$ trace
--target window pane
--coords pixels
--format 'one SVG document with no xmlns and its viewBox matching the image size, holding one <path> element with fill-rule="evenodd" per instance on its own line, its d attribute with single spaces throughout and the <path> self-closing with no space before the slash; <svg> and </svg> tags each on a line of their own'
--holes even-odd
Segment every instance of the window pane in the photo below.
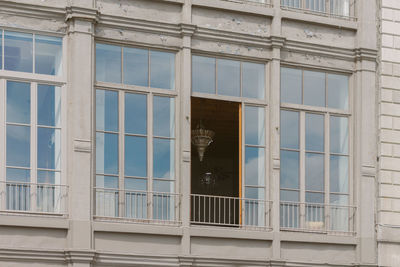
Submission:
<svg viewBox="0 0 400 267">
<path fill-rule="evenodd" d="M 125 186 L 124 188 L 127 190 L 130 190 L 147 191 L 147 179 L 141 179 L 125 178 L 124 182 Z"/>
<path fill-rule="evenodd" d="M 284 190 L 280 190 L 280 200 L 283 201 L 298 202 L 299 200 L 299 192 L 297 191 Z"/>
<path fill-rule="evenodd" d="M 292 103 L 301 104 L 302 102 L 302 71 L 298 69 L 286 68 L 281 68 L 281 102 L 284 103 Z"/>
<path fill-rule="evenodd" d="M 2 45 L 3 32 L 4 31 L 0 30 L 0 52 L 1 50 L 0 55 L 0 69 L 4 68 L 3 67 L 2 62 L 3 62 L 2 57 L 3 55 L 2 50 L 3 52 Z"/>
<path fill-rule="evenodd" d="M 105 174 L 118 174 L 118 135 L 116 134 L 100 133 L 96 133 L 96 172 L 100 174 L 104 173 Z"/>
<path fill-rule="evenodd" d="M 6 180 L 8 181 L 25 183 L 29 183 L 30 181 L 30 170 L 20 169 L 11 168 L 7 168 L 6 171 Z"/>
<path fill-rule="evenodd" d="M 153 101 L 153 120 L 154 136 L 170 137 L 174 137 L 175 125 L 175 113 L 174 98 L 154 96 Z"/>
<path fill-rule="evenodd" d="M 61 91 L 60 87 L 49 85 L 42 85 L 38 84 L 38 91 L 37 108 L 38 124 L 41 125 L 60 127 L 61 123 Z"/>
<path fill-rule="evenodd" d="M 282 110 L 281 113 L 281 130 L 280 134 L 281 134 L 280 144 L 281 148 L 287 148 L 298 149 L 299 147 L 299 112 L 288 111 Z"/>
<path fill-rule="evenodd" d="M 21 126 L 7 125 L 6 129 L 7 133 L 6 149 L 7 152 L 6 157 L 6 162 L 7 166 L 30 167 L 30 127 L 25 126 Z"/>
<path fill-rule="evenodd" d="M 306 153 L 305 162 L 305 170 L 306 190 L 320 191 L 324 191 L 324 155 L 322 154 L 310 153 Z"/>
<path fill-rule="evenodd" d="M 245 198 L 250 199 L 255 199 L 264 200 L 264 188 L 246 187 L 245 188 Z"/>
<path fill-rule="evenodd" d="M 125 93 L 125 132 L 133 134 L 140 134 L 147 135 L 147 96 L 143 94 L 137 94 Z"/>
<path fill-rule="evenodd" d="M 346 156 L 331 156 L 330 159 L 330 192 L 347 193 L 348 193 L 349 179 L 348 180 L 349 170 L 348 157 Z"/>
<path fill-rule="evenodd" d="M 118 132 L 118 92 L 114 91 L 102 90 L 96 90 L 96 129 L 104 131 L 113 131 Z"/>
<path fill-rule="evenodd" d="M 281 169 L 280 180 L 280 186 L 281 188 L 285 188 L 298 189 L 299 187 L 299 154 L 298 152 L 288 151 L 281 150 L 281 166 L 280 171 Z"/>
<path fill-rule="evenodd" d="M 347 76 L 342 75 L 328 74 L 327 76 L 328 98 L 328 107 L 340 109 L 348 109 L 348 93 L 349 77 Z"/>
<path fill-rule="evenodd" d="M 147 138 L 145 137 L 129 136 L 125 136 L 125 175 L 130 176 L 143 177 L 147 177 Z"/>
<path fill-rule="evenodd" d="M 61 180 L 61 176 L 60 172 L 51 171 L 47 171 L 39 170 L 37 173 L 37 181 L 38 183 L 53 184 L 60 184 Z M 56 187 L 57 189 L 60 187 Z M 53 186 L 52 188 L 54 188 Z"/>
<path fill-rule="evenodd" d="M 7 81 L 7 122 L 20 123 L 30 124 L 30 104 L 31 100 L 30 89 L 30 83 L 15 82 Z"/>
<path fill-rule="evenodd" d="M 265 186 L 265 168 L 264 164 L 265 160 L 265 152 L 264 148 L 246 147 L 245 150 L 245 185 L 261 186 Z"/>
<path fill-rule="evenodd" d="M 308 71 L 304 71 L 304 104 L 307 105 L 316 106 L 320 106 L 324 107 L 325 105 L 325 73 L 320 72 Z"/>
<path fill-rule="evenodd" d="M 57 75 L 61 74 L 62 62 L 62 38 L 56 37 L 47 36 L 35 35 L 35 72 L 40 74 Z"/>
<path fill-rule="evenodd" d="M 264 99 L 265 93 L 265 68 L 264 64 L 260 64 L 244 62 L 242 64 L 242 79 L 243 93 L 243 97 L 256 98 L 260 99 Z"/>
<path fill-rule="evenodd" d="M 5 56 L 4 61 L 4 68 L 7 70 L 27 72 L 32 72 L 33 64 L 33 35 L 24 33 L 12 32 L 4 31 L 4 45 L 5 43 L 4 52 Z"/>
<path fill-rule="evenodd" d="M 108 176 L 96 175 L 96 187 L 101 188 L 105 188 L 118 189 L 118 177 L 114 176 Z"/>
<path fill-rule="evenodd" d="M 245 106 L 245 144 L 258 145 L 264 146 L 265 142 L 265 129 L 264 112 L 265 112 L 264 108 L 248 106 Z"/>
<path fill-rule="evenodd" d="M 124 83 L 134 85 L 143 86 L 148 87 L 148 50 L 142 49 L 123 47 L 123 57 Z"/>
<path fill-rule="evenodd" d="M 59 129 L 44 128 L 38 127 L 38 135 L 37 154 L 38 168 L 51 169 L 55 169 L 59 170 L 61 166 L 61 133 Z"/>
<path fill-rule="evenodd" d="M 305 197 L 305 201 L 308 203 L 324 203 L 324 194 L 322 193 L 314 193 L 306 192 Z"/>
<path fill-rule="evenodd" d="M 348 119 L 345 117 L 337 117 L 331 116 L 330 119 L 330 152 L 333 153 L 348 154 L 348 134 L 349 136 Z"/>
<path fill-rule="evenodd" d="M 312 114 L 306 113 L 305 119 L 306 143 L 306 150 L 311 151 L 316 151 L 323 152 L 324 150 L 324 116 L 322 115 Z"/>
<path fill-rule="evenodd" d="M 175 85 L 175 54 L 171 53 L 154 51 L 150 51 L 150 73 L 151 71 L 150 78 L 150 86 L 154 88 L 174 89 Z"/>
<path fill-rule="evenodd" d="M 153 191 L 158 192 L 172 193 L 176 190 L 174 188 L 175 184 L 174 181 L 169 181 L 157 180 L 153 180 Z"/>
<path fill-rule="evenodd" d="M 348 205 L 349 201 L 349 199 L 348 195 L 332 194 L 330 196 L 330 204 L 333 205 Z"/>
<path fill-rule="evenodd" d="M 99 81 L 117 83 L 121 83 L 121 47 L 116 46 L 112 45 L 100 44 L 96 44 L 96 80 Z"/>
<path fill-rule="evenodd" d="M 175 144 L 173 140 L 154 138 L 153 141 L 153 155 L 154 159 L 153 164 L 153 176 L 156 178 L 175 179 L 174 168 L 175 161 L 174 152 L 175 154 L 174 144 Z"/>
<path fill-rule="evenodd" d="M 232 60 L 218 59 L 217 66 L 217 72 L 218 70 L 217 78 L 218 94 L 222 95 L 235 96 L 240 96 L 240 62 Z"/>
<path fill-rule="evenodd" d="M 212 58 L 197 56 L 192 56 L 192 91 L 195 92 L 215 94 L 215 86 L 216 76 L 215 78 L 216 70 L 216 59 Z"/>
</svg>

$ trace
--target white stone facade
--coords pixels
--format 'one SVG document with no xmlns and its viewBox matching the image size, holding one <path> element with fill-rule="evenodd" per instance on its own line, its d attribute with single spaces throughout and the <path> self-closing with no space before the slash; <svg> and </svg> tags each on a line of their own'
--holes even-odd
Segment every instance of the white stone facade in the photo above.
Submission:
<svg viewBox="0 0 400 267">
<path fill-rule="evenodd" d="M 49 83 L 62 87 L 63 93 L 62 181 L 68 188 L 64 212 L 57 214 L 43 214 L 39 212 L 18 212 L 6 210 L 4 186 L 0 186 L 1 195 L 0 232 L 0 266 L 269 266 L 400 266 L 400 2 L 396 0 L 367 0 L 349 1 L 349 14 L 339 16 L 292 7 L 281 7 L 281 0 L 259 1 L 224 0 L 30 0 L 10 1 L 0 0 L 0 29 L 61 37 L 63 44 L 63 75 L 52 77 L 0 69 L 0 97 L 5 90 L 7 80 L 31 82 L 35 91 L 36 84 Z M 175 53 L 175 91 L 166 93 L 157 89 L 150 93 L 172 96 L 176 102 L 176 192 L 181 197 L 177 207 L 177 224 L 157 224 L 153 222 L 134 222 L 125 218 L 101 218 L 96 215 L 96 195 L 95 191 L 96 161 L 96 89 L 123 90 L 137 90 L 133 87 L 96 81 L 95 76 L 96 43 L 159 50 Z M 191 224 L 191 146 L 190 136 L 191 102 L 191 55 L 202 55 L 254 62 L 265 64 L 265 98 L 255 103 L 265 108 L 265 148 L 265 200 L 272 204 L 267 212 L 268 226 L 261 230 L 232 227 L 202 226 Z M 349 192 L 350 204 L 355 211 L 351 215 L 352 231 L 343 234 L 305 229 L 281 229 L 280 217 L 280 108 L 313 112 L 321 110 L 296 105 L 280 105 L 280 74 L 281 66 L 345 75 L 349 76 L 349 110 L 345 112 L 350 122 L 349 133 Z M 0 182 L 6 182 L 5 124 L 5 107 L 0 108 Z M 338 110 L 324 109 L 325 114 L 339 114 Z M 247 100 L 232 99 L 245 105 Z"/>
</svg>

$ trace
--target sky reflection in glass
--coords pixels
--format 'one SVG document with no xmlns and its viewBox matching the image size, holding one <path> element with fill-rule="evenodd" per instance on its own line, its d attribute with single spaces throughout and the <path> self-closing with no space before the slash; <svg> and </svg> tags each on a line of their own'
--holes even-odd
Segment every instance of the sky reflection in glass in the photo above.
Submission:
<svg viewBox="0 0 400 267">
<path fill-rule="evenodd" d="M 214 94 L 216 93 L 215 86 L 216 76 L 216 59 L 207 57 L 197 56 L 192 56 L 192 91 L 195 92 Z"/>
<path fill-rule="evenodd" d="M 306 113 L 305 118 L 305 123 L 306 145 L 306 150 L 310 151 L 314 151 L 323 152 L 324 150 L 324 115 Z"/>
<path fill-rule="evenodd" d="M 5 54 L 4 62 L 4 66 L 5 70 L 17 71 L 26 72 L 33 72 L 33 35 L 31 34 L 15 32 L 4 31 L 4 56 Z"/>
<path fill-rule="evenodd" d="M 100 133 L 96 133 L 96 172 L 102 174 L 118 174 L 118 134 Z"/>
<path fill-rule="evenodd" d="M 280 147 L 283 148 L 299 149 L 299 112 L 297 112 L 282 110 L 281 113 L 281 132 L 280 130 L 281 138 L 280 137 L 281 142 Z"/>
<path fill-rule="evenodd" d="M 6 130 L 6 162 L 7 166 L 30 167 L 30 127 L 26 126 L 7 125 Z"/>
<path fill-rule="evenodd" d="M 49 169 L 55 169 L 59 170 L 61 166 L 61 133 L 59 129 L 45 128 L 38 127 L 38 131 L 37 158 L 37 164 L 38 168 Z"/>
<path fill-rule="evenodd" d="M 265 95 L 265 64 L 261 64 L 246 62 L 242 62 L 242 91 L 243 97 L 255 98 L 260 99 L 264 99 Z"/>
<path fill-rule="evenodd" d="M 129 136 L 125 136 L 125 175 L 129 176 L 142 177 L 147 177 L 147 137 Z"/>
<path fill-rule="evenodd" d="M 31 101 L 30 84 L 28 83 L 17 82 L 7 81 L 7 122 L 12 123 L 19 123 L 30 124 L 31 115 L 30 113 Z"/>
<path fill-rule="evenodd" d="M 299 152 L 281 150 L 280 154 L 281 158 L 281 166 L 280 183 L 280 187 L 283 188 L 299 189 Z"/>
<path fill-rule="evenodd" d="M 222 59 L 219 59 L 217 65 L 218 72 L 217 79 L 217 88 L 218 94 L 222 95 L 235 96 L 240 96 L 241 92 L 240 91 L 240 62 L 238 61 Z"/>
<path fill-rule="evenodd" d="M 175 179 L 174 168 L 175 161 L 174 154 L 174 146 L 175 142 L 173 140 L 154 138 L 153 141 L 153 155 L 154 159 L 153 166 L 153 176 L 156 178 L 171 179 Z"/>
<path fill-rule="evenodd" d="M 127 84 L 148 87 L 148 59 L 149 53 L 147 49 L 141 49 L 125 47 L 123 49 L 123 63 L 124 79 L 124 83 Z"/>
<path fill-rule="evenodd" d="M 147 95 L 143 94 L 136 94 L 126 93 L 125 96 L 125 133 L 147 135 Z"/>
<path fill-rule="evenodd" d="M 96 130 L 117 132 L 119 127 L 118 126 L 118 92 L 114 91 L 106 90 L 96 90 Z"/>
<path fill-rule="evenodd" d="M 43 85 L 39 84 L 37 94 L 38 94 L 37 101 L 37 109 L 38 107 L 37 116 L 38 124 L 41 125 L 60 127 L 61 125 L 61 92 L 60 88 L 52 85 Z"/>
<path fill-rule="evenodd" d="M 252 145 L 258 145 L 263 146 L 265 143 L 265 119 L 264 112 L 265 112 L 264 108 L 258 107 L 249 106 L 245 106 L 245 144 Z"/>
<path fill-rule="evenodd" d="M 35 35 L 35 73 L 51 75 L 60 75 L 62 68 L 62 38 L 49 36 Z"/>
<path fill-rule="evenodd" d="M 96 79 L 97 81 L 117 83 L 121 83 L 121 47 L 112 45 L 101 44 L 97 43 L 96 46 Z"/>
<path fill-rule="evenodd" d="M 150 86 L 154 88 L 174 89 L 175 85 L 175 54 L 171 53 L 156 51 L 150 51 Z"/>
<path fill-rule="evenodd" d="M 165 137 L 174 137 L 175 133 L 175 111 L 174 98 L 154 96 L 153 101 L 153 108 L 154 106 L 153 115 L 153 128 L 154 128 L 153 132 L 154 136 Z"/>
</svg>

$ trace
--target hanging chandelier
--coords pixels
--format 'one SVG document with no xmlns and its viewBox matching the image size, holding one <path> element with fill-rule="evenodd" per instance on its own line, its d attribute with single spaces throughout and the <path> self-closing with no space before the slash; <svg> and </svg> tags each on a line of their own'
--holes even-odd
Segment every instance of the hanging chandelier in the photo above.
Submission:
<svg viewBox="0 0 400 267">
<path fill-rule="evenodd" d="M 204 161 L 203 160 L 204 154 L 208 146 L 213 142 L 213 138 L 215 134 L 214 131 L 205 129 L 204 125 L 203 125 L 201 119 L 199 123 L 196 127 L 196 129 L 191 131 L 191 139 L 192 143 L 197 149 L 199 157 L 200 162 Z"/>
</svg>

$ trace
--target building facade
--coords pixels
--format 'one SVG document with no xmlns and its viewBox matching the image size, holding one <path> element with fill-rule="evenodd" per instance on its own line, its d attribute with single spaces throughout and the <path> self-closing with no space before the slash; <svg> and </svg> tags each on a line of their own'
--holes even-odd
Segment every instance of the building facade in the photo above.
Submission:
<svg viewBox="0 0 400 267">
<path fill-rule="evenodd" d="M 0 94 L 0 266 L 238 266 L 400 266 L 400 236 L 398 160 L 397 145 L 398 93 L 400 81 L 400 5 L 394 0 L 120 0 L 22 0 L 0 2 L 1 57 Z"/>
</svg>

